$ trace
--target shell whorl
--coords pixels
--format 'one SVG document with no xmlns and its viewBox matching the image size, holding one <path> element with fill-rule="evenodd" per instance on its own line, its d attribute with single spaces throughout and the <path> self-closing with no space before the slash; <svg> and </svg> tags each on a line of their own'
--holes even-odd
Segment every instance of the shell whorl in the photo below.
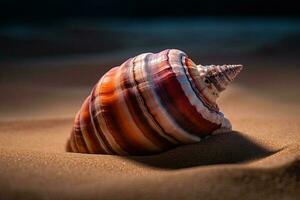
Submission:
<svg viewBox="0 0 300 200">
<path fill-rule="evenodd" d="M 200 70 L 183 51 L 172 49 L 168 49 L 156 54 L 148 53 L 131 58 L 118 67 L 113 68 L 101 78 L 83 104 L 76 117 L 67 146 L 68 151 L 86 153 L 93 153 L 127 155 L 141 155 L 157 153 L 173 148 L 179 145 L 198 142 L 204 137 L 221 128 L 230 129 L 231 124 L 218 109 L 217 105 L 209 100 L 206 90 L 202 90 L 203 83 Z M 207 67 L 205 76 L 220 82 L 220 88 L 226 86 L 237 74 L 241 68 L 233 65 L 217 66 L 221 73 L 213 72 L 216 67 Z"/>
</svg>

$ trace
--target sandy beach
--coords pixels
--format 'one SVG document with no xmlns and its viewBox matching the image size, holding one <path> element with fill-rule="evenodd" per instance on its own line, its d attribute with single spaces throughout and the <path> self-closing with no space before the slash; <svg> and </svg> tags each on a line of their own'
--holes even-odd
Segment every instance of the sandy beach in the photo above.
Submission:
<svg viewBox="0 0 300 200">
<path fill-rule="evenodd" d="M 145 199 L 298 199 L 300 195 L 300 99 L 299 88 L 300 82 L 297 58 L 288 63 L 274 59 L 266 65 L 255 55 L 244 60 L 245 67 L 240 76 L 222 95 L 219 101 L 220 108 L 233 124 L 233 132 L 210 137 L 197 144 L 183 146 L 160 154 L 149 156 L 132 156 L 94 155 L 65 152 L 65 147 L 76 112 L 96 81 L 108 69 L 128 56 L 131 52 L 125 54 L 101 57 L 93 56 L 76 59 L 72 57 L 49 60 L 30 61 L 14 63 L 5 63 L 9 70 L 2 72 L 3 81 L 0 86 L 0 155 L 0 199 Z M 231 61 L 226 57 L 218 57 L 217 63 Z M 206 57 L 206 62 L 213 61 L 214 57 Z M 192 55 L 201 56 L 193 50 Z M 26 67 L 19 67 L 20 63 Z M 286 67 L 281 67 L 284 63 Z"/>
</svg>

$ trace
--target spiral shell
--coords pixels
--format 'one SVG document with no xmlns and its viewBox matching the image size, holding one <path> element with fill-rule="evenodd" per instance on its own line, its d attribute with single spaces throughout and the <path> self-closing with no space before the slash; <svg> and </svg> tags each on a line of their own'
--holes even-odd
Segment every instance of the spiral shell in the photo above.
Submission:
<svg viewBox="0 0 300 200">
<path fill-rule="evenodd" d="M 241 69 L 241 65 L 206 66 L 196 65 L 181 50 L 169 49 L 156 54 L 148 53 L 142 54 L 128 60 L 118 67 L 113 68 L 100 79 L 84 102 L 76 117 L 67 146 L 68 151 L 86 153 L 129 155 L 141 155 L 158 153 L 180 145 L 198 142 L 204 137 L 220 129 L 231 129 L 231 124 L 220 111 L 215 101 L 219 94 L 235 77 Z"/>
</svg>

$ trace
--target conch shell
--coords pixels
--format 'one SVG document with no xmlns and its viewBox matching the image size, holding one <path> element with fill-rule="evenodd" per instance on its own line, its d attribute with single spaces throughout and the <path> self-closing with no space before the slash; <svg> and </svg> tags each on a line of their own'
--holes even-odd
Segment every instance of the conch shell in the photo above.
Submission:
<svg viewBox="0 0 300 200">
<path fill-rule="evenodd" d="M 142 54 L 128 60 L 118 67 L 113 68 L 100 79 L 84 102 L 76 117 L 67 146 L 67 151 L 85 153 L 129 155 L 142 155 L 158 153 L 175 147 L 179 145 L 194 143 L 211 134 L 225 129 L 230 130 L 232 125 L 219 110 L 216 100 L 220 94 L 242 69 L 241 65 L 204 66 L 195 64 L 184 52 L 174 49 L 168 49 L 156 54 L 148 53 Z"/>
</svg>

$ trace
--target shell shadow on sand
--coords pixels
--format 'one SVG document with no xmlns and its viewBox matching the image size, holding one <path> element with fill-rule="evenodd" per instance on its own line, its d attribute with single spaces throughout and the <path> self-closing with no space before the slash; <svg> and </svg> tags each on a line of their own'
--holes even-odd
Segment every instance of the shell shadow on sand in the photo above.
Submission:
<svg viewBox="0 0 300 200">
<path fill-rule="evenodd" d="M 181 146 L 172 150 L 159 154 L 148 156 L 129 156 L 125 158 L 153 167 L 168 169 L 176 169 L 193 167 L 198 166 L 221 164 L 239 163 L 261 158 L 266 157 L 281 150 L 274 151 L 267 149 L 244 136 L 240 132 L 232 131 L 233 132 L 221 134 L 210 137 L 196 144 L 187 145 Z"/>
</svg>

